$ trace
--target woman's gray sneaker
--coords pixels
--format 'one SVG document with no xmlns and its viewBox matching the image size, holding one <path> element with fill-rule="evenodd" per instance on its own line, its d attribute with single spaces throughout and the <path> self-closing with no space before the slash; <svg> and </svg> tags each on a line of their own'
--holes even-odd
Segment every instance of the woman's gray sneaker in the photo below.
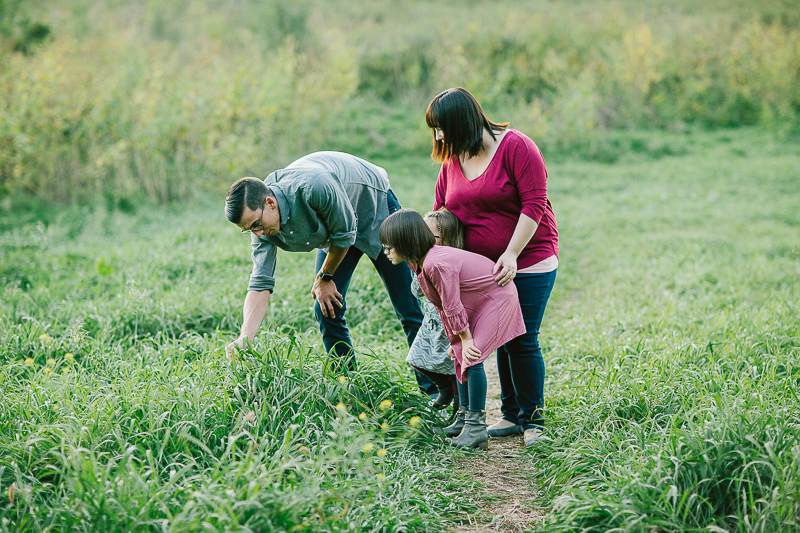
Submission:
<svg viewBox="0 0 800 533">
<path fill-rule="evenodd" d="M 535 443 L 539 441 L 543 434 L 543 430 L 538 427 L 533 427 L 535 428 L 530 428 L 524 431 L 524 446 L 527 447 L 533 446 Z"/>
</svg>

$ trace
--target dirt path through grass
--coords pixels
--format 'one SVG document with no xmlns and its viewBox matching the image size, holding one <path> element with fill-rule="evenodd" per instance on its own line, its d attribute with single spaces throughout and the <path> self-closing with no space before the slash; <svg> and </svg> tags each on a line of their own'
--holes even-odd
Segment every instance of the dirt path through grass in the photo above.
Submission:
<svg viewBox="0 0 800 533">
<path fill-rule="evenodd" d="M 543 520 L 546 510 L 537 506 L 538 497 L 529 480 L 530 474 L 535 466 L 532 457 L 522 450 L 522 436 L 490 439 L 489 451 L 472 454 L 460 461 L 460 466 L 466 470 L 471 471 L 477 480 L 483 485 L 483 489 L 489 500 L 483 517 L 470 517 L 471 523 L 463 524 L 453 529 L 453 533 L 472 533 L 489 531 L 520 532 L 532 529 Z M 490 425 L 500 419 L 500 388 L 495 356 L 488 358 L 484 364 L 488 380 L 487 401 L 487 421 Z"/>
</svg>

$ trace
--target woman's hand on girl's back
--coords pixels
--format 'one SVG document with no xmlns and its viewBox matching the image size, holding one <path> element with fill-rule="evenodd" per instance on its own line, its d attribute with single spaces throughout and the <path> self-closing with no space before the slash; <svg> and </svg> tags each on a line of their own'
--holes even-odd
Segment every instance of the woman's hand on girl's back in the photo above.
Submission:
<svg viewBox="0 0 800 533">
<path fill-rule="evenodd" d="M 497 274 L 494 280 L 501 286 L 505 286 L 513 280 L 517 272 L 517 256 L 512 252 L 506 251 L 500 256 L 493 269 L 493 274 Z"/>
</svg>

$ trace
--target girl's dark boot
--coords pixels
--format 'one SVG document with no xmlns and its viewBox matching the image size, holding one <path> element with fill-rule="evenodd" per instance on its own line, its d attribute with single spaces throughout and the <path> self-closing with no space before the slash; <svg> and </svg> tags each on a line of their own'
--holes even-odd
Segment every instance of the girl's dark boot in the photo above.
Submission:
<svg viewBox="0 0 800 533">
<path fill-rule="evenodd" d="M 442 430 L 444 434 L 448 437 L 454 437 L 459 435 L 462 431 L 465 425 L 465 420 L 466 412 L 465 407 L 461 406 L 457 412 L 455 422 L 452 424 L 443 428 Z"/>
<path fill-rule="evenodd" d="M 449 376 L 441 374 L 438 374 L 434 376 L 429 376 L 436 386 L 438 391 L 438 396 L 434 401 L 431 408 L 438 411 L 445 408 L 453 401 L 454 393 L 452 385 Z"/>
</svg>

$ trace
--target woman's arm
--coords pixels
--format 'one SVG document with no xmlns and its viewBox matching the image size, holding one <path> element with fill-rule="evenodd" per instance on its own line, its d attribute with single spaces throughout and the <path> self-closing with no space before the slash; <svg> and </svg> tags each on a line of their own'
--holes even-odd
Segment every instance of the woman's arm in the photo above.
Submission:
<svg viewBox="0 0 800 533">
<path fill-rule="evenodd" d="M 517 269 L 517 258 L 522 251 L 531 239 L 538 228 L 538 224 L 528 216 L 522 213 L 515 228 L 515 230 L 507 247 L 505 252 L 499 257 L 493 269 L 493 274 L 497 274 L 495 280 L 500 286 L 504 286 L 513 280 L 516 275 Z"/>
<path fill-rule="evenodd" d="M 507 164 L 510 169 L 510 177 L 518 192 L 522 206 L 520 217 L 505 252 L 498 258 L 493 270 L 499 285 L 504 286 L 513 280 L 517 271 L 517 258 L 532 238 L 547 207 L 547 172 L 541 150 L 526 136 L 518 135 L 508 143 L 509 148 L 505 155 Z"/>
</svg>

